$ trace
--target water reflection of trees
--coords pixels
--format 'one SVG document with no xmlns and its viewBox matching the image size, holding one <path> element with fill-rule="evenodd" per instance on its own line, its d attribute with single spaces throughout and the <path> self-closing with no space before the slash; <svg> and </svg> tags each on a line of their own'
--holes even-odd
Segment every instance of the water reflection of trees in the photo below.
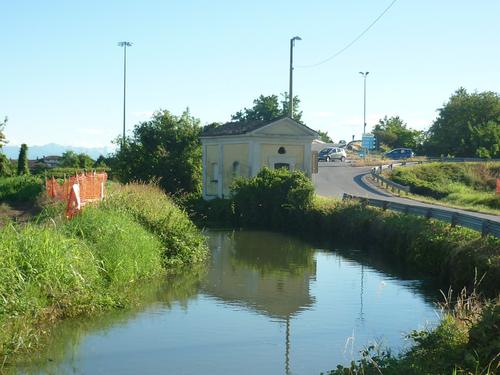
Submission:
<svg viewBox="0 0 500 375">
<path fill-rule="evenodd" d="M 0 374 L 14 374 L 20 372 L 24 374 L 51 374 L 80 373 L 74 365 L 77 359 L 78 348 L 87 336 L 98 332 L 103 334 L 119 325 L 124 325 L 129 321 L 135 318 L 140 314 L 154 308 L 170 309 L 176 304 L 186 309 L 190 300 L 197 296 L 202 279 L 206 272 L 206 264 L 200 264 L 185 268 L 171 270 L 167 276 L 136 283 L 126 296 L 130 304 L 128 308 L 103 313 L 97 316 L 86 316 L 61 322 L 50 329 L 50 333 L 42 338 L 40 344 L 41 350 L 29 354 L 16 357 L 15 363 L 7 363 L 5 368 L 0 367 Z"/>
</svg>

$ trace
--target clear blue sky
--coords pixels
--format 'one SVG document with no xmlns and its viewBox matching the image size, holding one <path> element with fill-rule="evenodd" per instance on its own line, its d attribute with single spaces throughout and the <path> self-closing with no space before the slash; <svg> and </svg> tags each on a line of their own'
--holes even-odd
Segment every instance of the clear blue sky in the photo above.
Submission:
<svg viewBox="0 0 500 375">
<path fill-rule="evenodd" d="M 53 142 L 67 145 L 105 146 L 122 131 L 122 68 L 123 50 L 115 44 L 125 39 L 135 44 L 128 51 L 127 128 L 145 119 L 155 110 L 167 109 L 178 115 L 187 107 L 204 123 L 229 121 L 232 113 L 252 105 L 252 100 L 261 94 L 278 94 L 288 90 L 289 38 L 298 35 L 302 37 L 295 49 L 294 93 L 300 96 L 304 120 L 310 127 L 327 131 L 336 140 L 360 136 L 362 130 L 363 84 L 359 71 L 370 71 L 367 82 L 367 114 L 369 128 L 383 116 L 399 115 L 413 128 L 426 129 L 436 117 L 436 111 L 458 87 L 462 86 L 471 91 L 500 90 L 500 0 L 399 0 L 365 36 L 334 60 L 314 68 L 299 68 L 326 59 L 351 41 L 390 4 L 391 0 L 316 1 L 120 1 L 17 1 L 1 1 L 0 46 L 0 116 L 10 117 L 6 132 L 11 144 L 27 143 L 31 145 Z"/>
</svg>

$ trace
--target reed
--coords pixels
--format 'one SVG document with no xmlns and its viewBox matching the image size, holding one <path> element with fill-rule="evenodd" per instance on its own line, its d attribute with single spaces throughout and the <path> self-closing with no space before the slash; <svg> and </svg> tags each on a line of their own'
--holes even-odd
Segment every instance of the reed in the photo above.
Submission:
<svg viewBox="0 0 500 375">
<path fill-rule="evenodd" d="M 463 289 L 456 297 L 450 289 L 443 302 L 439 304 L 442 316 L 439 324 L 432 329 L 413 331 L 407 336 L 414 344 L 398 355 L 392 354 L 390 350 L 382 348 L 377 345 L 372 345 L 363 350 L 361 360 L 351 362 L 347 367 L 339 365 L 336 369 L 325 373 L 329 375 L 349 375 L 353 374 L 376 375 L 384 374 L 389 375 L 403 374 L 408 375 L 435 374 L 494 375 L 500 370 L 500 341 L 498 337 L 498 328 L 500 324 L 500 305 L 498 299 L 485 302 L 475 290 L 471 292 Z"/>
</svg>

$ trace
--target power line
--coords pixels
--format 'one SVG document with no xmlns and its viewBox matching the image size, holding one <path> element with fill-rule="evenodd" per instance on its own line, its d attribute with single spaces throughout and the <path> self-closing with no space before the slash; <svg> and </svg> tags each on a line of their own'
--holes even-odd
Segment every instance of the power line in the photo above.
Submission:
<svg viewBox="0 0 500 375">
<path fill-rule="evenodd" d="M 310 68 L 318 66 L 323 64 L 332 60 L 338 56 L 349 48 L 365 35 L 390 9 L 398 0 L 393 0 L 375 20 L 366 28 L 354 39 L 349 43 L 341 49 L 334 54 L 327 58 L 317 63 L 308 65 L 298 65 L 297 68 Z"/>
</svg>

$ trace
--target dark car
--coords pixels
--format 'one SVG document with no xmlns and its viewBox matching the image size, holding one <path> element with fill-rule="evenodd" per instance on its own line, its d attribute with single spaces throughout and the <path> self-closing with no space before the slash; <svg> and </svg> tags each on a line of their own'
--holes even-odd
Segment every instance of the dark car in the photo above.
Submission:
<svg viewBox="0 0 500 375">
<path fill-rule="evenodd" d="M 390 151 L 384 154 L 385 157 L 391 159 L 395 160 L 402 159 L 406 159 L 414 157 L 415 153 L 411 150 L 413 149 L 405 148 L 398 148 Z"/>
<path fill-rule="evenodd" d="M 335 147 L 327 147 L 329 148 L 325 148 L 320 151 L 318 157 L 318 161 L 324 161 L 328 162 L 336 159 L 341 161 L 342 162 L 346 161 L 346 156 L 347 156 L 345 151 L 343 148 Z"/>
</svg>

